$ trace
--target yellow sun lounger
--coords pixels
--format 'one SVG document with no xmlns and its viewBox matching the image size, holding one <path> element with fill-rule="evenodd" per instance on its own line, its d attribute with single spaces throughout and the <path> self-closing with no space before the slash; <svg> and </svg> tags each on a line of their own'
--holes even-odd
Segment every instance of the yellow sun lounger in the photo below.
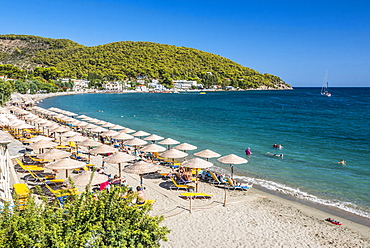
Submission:
<svg viewBox="0 0 370 248">
<path fill-rule="evenodd" d="M 201 198 L 205 199 L 210 198 L 214 195 L 213 194 L 199 193 L 192 192 L 188 192 L 186 193 L 182 193 L 181 192 L 180 197 L 188 199 L 190 198 L 195 199 Z"/>
<path fill-rule="evenodd" d="M 20 167 L 20 169 L 16 169 L 16 172 L 19 172 L 19 170 L 26 171 L 38 171 L 40 172 L 45 170 L 44 168 L 36 165 L 25 165 L 17 158 L 15 158 L 15 159 L 17 163 Z"/>
<path fill-rule="evenodd" d="M 13 185 L 14 191 L 17 197 L 16 201 L 16 205 L 17 203 L 19 209 L 21 210 L 25 209 L 25 206 L 23 206 L 27 203 L 30 191 L 27 186 L 27 185 L 22 183 L 18 183 Z"/>
<path fill-rule="evenodd" d="M 179 190 L 180 189 L 184 189 L 188 191 L 193 190 L 194 190 L 195 187 L 194 186 L 186 185 L 179 185 L 174 178 L 175 177 L 171 177 L 171 181 L 172 181 L 174 185 L 172 186 L 170 186 L 170 190 L 173 189 Z"/>
</svg>

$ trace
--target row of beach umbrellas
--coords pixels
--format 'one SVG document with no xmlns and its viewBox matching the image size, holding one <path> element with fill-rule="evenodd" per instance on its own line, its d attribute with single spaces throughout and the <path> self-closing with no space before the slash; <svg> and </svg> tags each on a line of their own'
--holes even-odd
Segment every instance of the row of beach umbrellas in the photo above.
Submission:
<svg viewBox="0 0 370 248">
<path fill-rule="evenodd" d="M 82 119 L 89 120 L 96 124 L 101 124 L 100 129 L 94 128 L 97 132 L 101 131 L 101 136 L 111 137 L 117 140 L 127 140 L 124 144 L 136 147 L 140 147 L 147 144 L 147 140 L 153 143 L 141 149 L 143 152 L 164 152 L 160 154 L 163 157 L 174 159 L 187 157 L 188 155 L 185 151 L 198 149 L 197 147 L 187 143 L 183 143 L 170 149 L 171 145 L 179 144 L 179 142 L 170 138 L 165 139 L 160 136 L 142 131 L 135 132 L 135 130 L 130 129 L 114 124 L 96 120 L 86 116 L 81 116 L 67 111 L 67 114 L 61 110 L 52 110 L 71 116 L 75 116 Z M 90 150 L 88 154 L 111 153 L 115 153 L 103 160 L 108 163 L 115 163 L 119 165 L 119 172 L 121 175 L 121 164 L 135 159 L 135 156 L 120 152 L 115 148 L 100 143 L 82 136 L 78 132 L 73 132 L 63 126 L 59 126 L 50 131 L 59 134 L 60 142 L 62 137 L 68 137 L 67 141 L 72 141 L 81 146 L 98 146 Z M 195 158 L 181 163 L 185 167 L 203 169 L 211 167 L 213 164 L 207 161 L 210 158 L 215 158 L 222 155 L 207 149 L 193 154 L 199 157 L 206 158 L 206 160 Z M 66 168 L 71 169 L 80 168 L 86 165 L 85 163 L 68 158 L 70 155 L 60 153 L 61 159 L 47 165 L 47 168 L 56 169 L 62 169 Z M 125 167 L 124 171 L 127 173 L 139 174 L 142 182 L 142 174 L 149 173 L 160 169 L 152 164 L 141 161 L 132 165 Z M 247 160 L 231 153 L 230 155 L 219 158 L 218 161 L 225 164 L 230 164 L 231 168 L 231 175 L 233 178 L 233 165 L 247 163 Z M 33 149 L 47 148 L 51 148 L 57 145 L 57 143 L 42 139 L 33 143 L 29 147 Z M 59 156 L 51 155 L 59 149 L 52 149 L 49 151 L 51 159 L 55 159 Z M 35 127 L 24 122 L 20 129 Z M 39 126 L 46 126 L 47 121 L 44 120 L 39 122 Z M 168 145 L 167 149 L 154 143 L 160 140 L 159 144 Z M 48 156 L 45 154 L 39 158 L 48 159 Z M 108 127 L 109 130 L 104 128 L 103 126 Z M 144 140 L 140 138 L 147 136 Z M 40 112 L 41 108 L 37 107 Z M 45 144 L 41 145 L 42 141 Z M 27 115 L 28 113 L 22 113 Z"/>
</svg>

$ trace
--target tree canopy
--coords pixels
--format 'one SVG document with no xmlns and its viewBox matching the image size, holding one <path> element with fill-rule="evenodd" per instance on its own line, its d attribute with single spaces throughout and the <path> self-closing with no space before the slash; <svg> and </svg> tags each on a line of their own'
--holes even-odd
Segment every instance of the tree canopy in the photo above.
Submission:
<svg viewBox="0 0 370 248">
<path fill-rule="evenodd" d="M 24 209 L 5 207 L 0 214 L 0 247 L 59 247 L 71 248 L 76 247 L 159 247 L 159 240 L 166 240 L 166 234 L 170 231 L 166 228 L 159 225 L 164 217 L 152 216 L 149 215 L 150 205 L 146 205 L 139 207 L 131 203 L 135 194 L 128 197 L 123 197 L 123 193 L 129 188 L 123 187 L 113 187 L 112 192 L 103 191 L 96 195 L 85 192 L 78 197 L 72 198 L 68 201 L 64 201 L 62 209 L 56 200 L 49 205 L 46 198 L 43 198 L 43 204 L 36 204 L 33 198 L 29 199 Z"/>
<path fill-rule="evenodd" d="M 33 65 L 33 70 L 37 67 L 54 67 L 61 77 L 86 79 L 92 75 L 107 81 L 135 79 L 138 74 L 148 78 L 155 78 L 166 84 L 173 80 L 195 80 L 207 87 L 214 84 L 244 88 L 256 88 L 264 85 L 271 87 L 288 86 L 279 77 L 268 74 L 262 74 L 254 70 L 217 55 L 190 48 L 147 42 L 124 41 L 91 47 L 87 47 L 65 39 L 52 39 L 34 36 L 18 35 L 1 35 L 0 41 L 5 40 L 12 42 L 14 49 L 10 49 L 8 44 L 4 43 L 0 51 L 4 55 L 0 57 L 0 62 L 5 63 L 12 61 L 12 65 L 28 65 L 21 68 Z"/>
</svg>

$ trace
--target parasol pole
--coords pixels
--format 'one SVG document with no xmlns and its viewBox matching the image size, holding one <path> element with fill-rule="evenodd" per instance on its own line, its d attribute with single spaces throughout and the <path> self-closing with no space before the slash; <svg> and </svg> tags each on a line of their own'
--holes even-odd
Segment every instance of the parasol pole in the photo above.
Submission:
<svg viewBox="0 0 370 248">
<path fill-rule="evenodd" d="M 140 174 L 140 184 L 142 187 L 143 183 L 143 176 L 144 175 Z"/>
<path fill-rule="evenodd" d="M 226 207 L 227 195 L 226 187 L 225 186 L 224 195 L 224 202 L 223 207 Z"/>
<path fill-rule="evenodd" d="M 230 164 L 231 170 L 231 179 L 233 179 L 234 171 L 234 169 L 233 164 Z"/>
<path fill-rule="evenodd" d="M 190 201 L 190 213 L 192 213 L 192 197 L 191 195 L 189 199 Z"/>
<path fill-rule="evenodd" d="M 121 163 L 118 163 L 119 169 L 119 176 L 121 179 Z"/>
</svg>

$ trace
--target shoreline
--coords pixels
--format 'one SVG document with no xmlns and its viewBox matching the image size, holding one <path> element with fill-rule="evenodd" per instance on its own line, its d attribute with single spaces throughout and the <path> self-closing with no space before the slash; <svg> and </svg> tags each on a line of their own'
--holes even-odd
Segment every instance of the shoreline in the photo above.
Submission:
<svg viewBox="0 0 370 248">
<path fill-rule="evenodd" d="M 298 198 L 288 194 L 283 193 L 278 190 L 272 190 L 259 185 L 255 184 L 255 188 L 263 192 L 267 193 L 292 201 L 312 207 L 325 212 L 329 214 L 329 215 L 334 214 L 339 217 L 354 222 L 358 223 L 365 226 L 370 227 L 370 218 L 364 217 L 341 209 L 337 207 L 323 204 L 303 199 Z M 76 94 L 100 93 L 118 93 L 116 92 L 105 92 L 96 91 L 92 92 L 76 92 L 58 93 L 42 94 L 38 95 L 35 100 L 39 101 L 43 99 L 56 96 Z M 122 93 L 131 93 L 131 91 L 127 91 L 125 92 L 119 92 Z M 133 91 L 132 93 L 138 93 Z"/>
<path fill-rule="evenodd" d="M 150 215 L 163 215 L 166 219 L 161 223 L 172 230 L 168 236 L 169 242 L 161 242 L 161 247 L 201 247 L 207 239 L 207 247 L 217 247 L 221 246 L 236 247 L 340 247 L 367 247 L 370 243 L 370 227 L 351 221 L 343 221 L 340 216 L 332 213 L 328 214 L 317 208 L 298 201 L 292 196 L 292 200 L 278 192 L 269 192 L 256 186 L 247 192 L 226 190 L 220 187 L 203 182 L 199 185 L 201 192 L 213 194 L 212 198 L 208 200 L 193 200 L 193 212 L 189 214 L 189 201 L 179 198 L 180 191 L 172 191 L 167 188 L 172 183 L 167 179 L 160 178 L 156 175 L 150 174 L 143 177 L 147 198 L 156 200 Z M 133 187 L 140 184 L 138 175 L 125 174 L 129 185 Z M 343 226 L 336 226 L 323 220 L 329 216 L 342 222 Z M 118 169 L 118 165 L 109 164 L 109 173 L 116 174 Z M 223 207 L 224 195 L 227 195 L 227 205 Z M 162 167 L 162 171 L 167 171 L 170 167 Z"/>
</svg>

